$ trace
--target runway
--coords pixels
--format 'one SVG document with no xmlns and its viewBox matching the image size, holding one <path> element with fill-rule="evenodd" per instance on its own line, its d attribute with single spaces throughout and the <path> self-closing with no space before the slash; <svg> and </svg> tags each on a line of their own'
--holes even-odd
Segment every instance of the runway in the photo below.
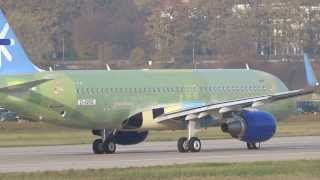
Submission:
<svg viewBox="0 0 320 180">
<path fill-rule="evenodd" d="M 25 172 L 48 171 L 52 171 L 74 169 L 89 169 L 112 168 L 139 167 L 159 165 L 167 165 L 193 163 L 216 162 L 216 163 L 235 162 L 270 161 L 287 160 L 314 159 L 320 159 L 320 135 L 313 137 L 289 137 L 275 138 L 268 142 L 262 145 L 262 149 L 257 151 L 253 150 L 247 150 L 244 143 L 237 140 L 216 140 L 202 141 L 203 150 L 199 153 L 189 153 L 181 154 L 176 151 L 176 142 L 147 142 L 132 146 L 118 146 L 117 154 L 107 155 L 95 155 L 91 153 L 91 145 L 79 145 L 31 147 L 0 148 L 0 172 Z"/>
</svg>

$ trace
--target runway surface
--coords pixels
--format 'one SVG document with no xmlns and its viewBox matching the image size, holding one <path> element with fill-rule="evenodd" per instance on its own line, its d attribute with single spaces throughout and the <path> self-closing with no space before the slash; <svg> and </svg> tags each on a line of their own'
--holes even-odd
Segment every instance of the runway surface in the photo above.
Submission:
<svg viewBox="0 0 320 180">
<path fill-rule="evenodd" d="M 149 142 L 131 146 L 118 146 L 117 154 L 107 155 L 95 155 L 91 153 L 91 145 L 45 146 L 47 147 L 29 147 L 7 148 L 0 148 L 0 172 L 23 172 L 50 171 L 74 169 L 87 169 L 110 168 L 138 167 L 158 165 L 167 165 L 193 163 L 210 162 L 241 162 L 264 161 L 292 160 L 309 159 L 320 159 L 320 136 L 318 137 L 291 137 L 275 138 L 262 145 L 262 150 L 247 150 L 244 143 L 237 140 L 218 140 L 202 141 L 203 151 L 199 153 L 189 153 L 181 154 L 176 151 L 176 142 Z"/>
</svg>

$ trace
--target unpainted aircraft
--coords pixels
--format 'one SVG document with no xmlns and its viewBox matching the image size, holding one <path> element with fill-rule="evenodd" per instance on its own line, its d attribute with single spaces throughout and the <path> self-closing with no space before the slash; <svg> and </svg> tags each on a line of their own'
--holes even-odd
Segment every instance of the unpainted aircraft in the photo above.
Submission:
<svg viewBox="0 0 320 180">
<path fill-rule="evenodd" d="M 187 130 L 187 136 L 179 138 L 177 146 L 179 152 L 199 152 L 201 148 L 201 142 L 197 135 L 197 131 L 210 127 L 220 127 L 225 132 L 247 144 L 248 149 L 259 149 L 258 144 L 268 140 L 274 136 L 277 126 L 277 121 L 289 116 L 295 110 L 295 104 L 292 98 L 313 93 L 318 85 L 317 81 L 307 56 L 305 54 L 305 65 L 308 87 L 296 90 L 289 90 L 279 78 L 265 72 L 249 69 L 207 69 L 197 70 L 193 69 L 177 70 L 131 70 L 51 71 L 44 71 L 35 66 L 28 57 L 2 12 L 0 12 L 0 93 L 1 105 L 16 112 L 25 118 L 38 121 L 43 121 L 62 126 L 92 130 L 93 134 L 101 137 L 93 142 L 93 153 L 98 154 L 108 154 L 116 152 L 116 145 L 131 145 L 139 143 L 145 140 L 150 130 Z"/>
</svg>

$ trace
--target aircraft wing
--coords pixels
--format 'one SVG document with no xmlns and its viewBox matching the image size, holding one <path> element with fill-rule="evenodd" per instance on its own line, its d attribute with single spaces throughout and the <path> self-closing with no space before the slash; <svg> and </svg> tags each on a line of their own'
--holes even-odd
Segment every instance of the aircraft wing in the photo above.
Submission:
<svg viewBox="0 0 320 180">
<path fill-rule="evenodd" d="M 195 118 L 198 118 L 203 113 L 209 113 L 207 114 L 214 112 L 221 114 L 228 112 L 250 107 L 256 107 L 263 104 L 270 103 L 281 100 L 287 99 L 304 95 L 311 94 L 315 91 L 314 90 L 313 87 L 309 89 L 303 89 L 279 93 L 263 96 L 248 98 L 229 101 L 222 102 L 213 104 L 209 104 L 204 106 L 200 106 L 200 107 L 188 109 L 176 112 L 162 115 L 157 117 L 155 120 L 160 123 L 165 121 L 180 118 L 184 118 L 188 119 L 189 115 Z"/>
</svg>

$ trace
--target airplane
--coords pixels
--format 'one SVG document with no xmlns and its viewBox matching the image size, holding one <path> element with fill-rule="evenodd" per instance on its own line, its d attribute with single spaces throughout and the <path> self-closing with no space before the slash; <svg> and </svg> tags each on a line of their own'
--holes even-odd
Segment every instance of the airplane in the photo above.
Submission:
<svg viewBox="0 0 320 180">
<path fill-rule="evenodd" d="M 249 150 L 260 149 L 260 143 L 267 141 L 273 137 L 277 128 L 277 121 L 289 116 L 295 109 L 295 97 L 302 96 L 314 93 L 319 84 L 315 77 L 312 67 L 307 55 L 303 56 L 308 86 L 302 89 L 294 90 L 289 90 L 279 78 L 265 72 L 251 69 L 202 69 L 160 70 L 88 70 L 44 71 L 34 65 L 31 61 L 9 25 L 4 13 L 0 10 L 0 93 L 1 105 L 16 112 L 24 118 L 74 128 L 86 129 L 99 137 L 92 144 L 93 154 L 115 154 L 117 145 L 133 145 L 144 141 L 150 130 L 187 130 L 186 136 L 178 139 L 177 144 L 178 151 L 182 153 L 201 151 L 201 141 L 197 136 L 198 131 L 211 127 L 216 127 L 229 134 L 234 138 L 244 142 Z"/>
</svg>

